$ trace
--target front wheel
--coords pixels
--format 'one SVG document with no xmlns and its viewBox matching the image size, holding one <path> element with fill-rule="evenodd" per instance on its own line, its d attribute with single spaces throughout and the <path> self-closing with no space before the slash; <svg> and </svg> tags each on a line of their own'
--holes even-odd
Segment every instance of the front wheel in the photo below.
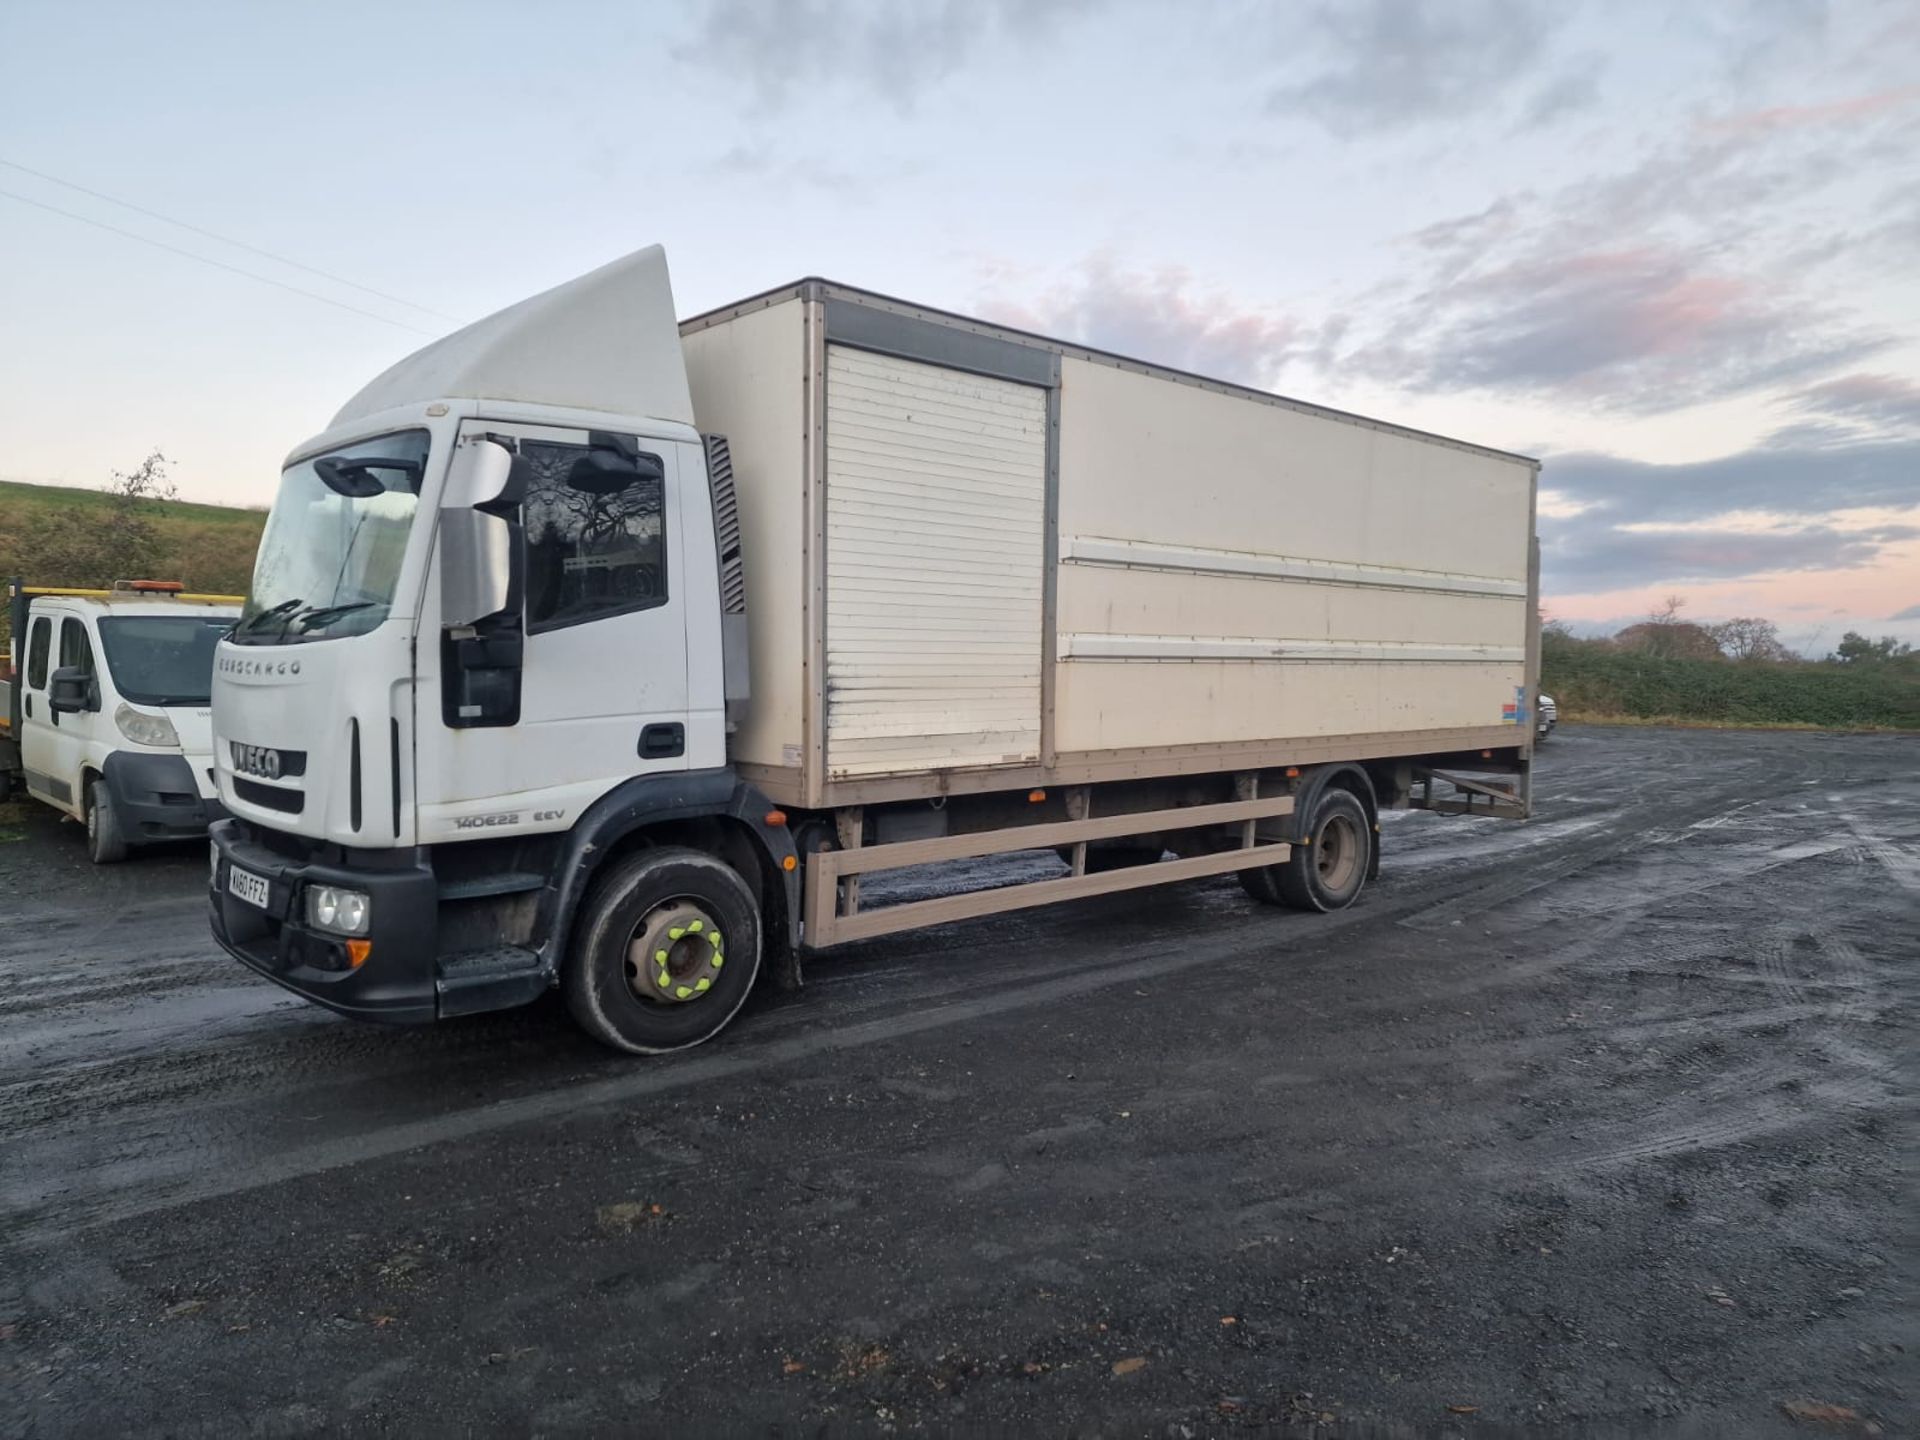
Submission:
<svg viewBox="0 0 1920 1440">
<path fill-rule="evenodd" d="M 1296 843 L 1287 859 L 1280 864 L 1241 872 L 1243 886 L 1254 899 L 1295 909 L 1328 912 L 1346 908 L 1358 898 L 1372 865 L 1375 835 L 1362 802 L 1348 790 L 1333 789 L 1323 792 L 1305 829 L 1306 843 Z"/>
<path fill-rule="evenodd" d="M 628 1053 L 653 1054 L 687 1048 L 705 1041 L 724 1027 L 744 1004 L 760 968 L 762 944 L 759 905 L 751 888 L 737 872 L 717 858 L 689 848 L 661 846 L 617 862 L 593 885 L 577 922 L 561 985 L 574 1020 L 599 1042 Z"/>
<path fill-rule="evenodd" d="M 109 791 L 104 782 L 94 780 L 87 783 L 85 806 L 88 857 L 96 864 L 117 863 L 126 857 L 128 845 Z"/>
</svg>

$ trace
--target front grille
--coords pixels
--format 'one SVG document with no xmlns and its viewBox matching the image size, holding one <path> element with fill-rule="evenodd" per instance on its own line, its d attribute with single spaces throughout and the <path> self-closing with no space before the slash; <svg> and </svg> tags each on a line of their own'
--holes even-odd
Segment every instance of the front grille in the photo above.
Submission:
<svg viewBox="0 0 1920 1440">
<path fill-rule="evenodd" d="M 248 745 L 236 740 L 229 740 L 229 751 L 232 764 L 237 773 L 258 776 L 265 779 L 294 778 L 304 775 L 307 763 L 307 752 L 264 746 Z"/>
<path fill-rule="evenodd" d="M 233 782 L 235 792 L 238 797 L 253 804 L 287 814 L 298 814 L 303 810 L 304 796 L 303 792 L 265 785 L 236 776 Z"/>
</svg>

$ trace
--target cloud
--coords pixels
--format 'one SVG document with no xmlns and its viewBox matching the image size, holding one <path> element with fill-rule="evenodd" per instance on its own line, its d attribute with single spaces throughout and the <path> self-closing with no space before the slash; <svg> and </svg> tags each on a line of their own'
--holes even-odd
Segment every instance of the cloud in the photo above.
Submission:
<svg viewBox="0 0 1920 1440">
<path fill-rule="evenodd" d="M 1088 8 L 1092 0 L 920 0 L 898 5 L 883 0 L 710 0 L 696 33 L 673 51 L 676 61 L 707 66 L 752 91 L 762 109 L 779 109 L 809 85 L 856 83 L 879 93 L 903 113 L 911 111 L 921 93 L 963 67 L 976 52 L 1003 38 L 1029 42 L 1048 35 L 1060 22 Z"/>
<path fill-rule="evenodd" d="M 1727 134 L 1751 134 L 1866 117 L 1920 102 L 1920 85 L 1907 85 L 1819 104 L 1778 106 L 1738 113 L 1704 123 L 1702 128 L 1710 133 Z"/>
<path fill-rule="evenodd" d="M 1382 382 L 1428 391 L 1468 388 L 1578 402 L 1594 409 L 1652 413 L 1775 387 L 1801 385 L 1890 348 L 1900 337 L 1825 298 L 1835 287 L 1813 281 L 1814 272 L 1850 266 L 1855 294 L 1884 279 L 1886 268 L 1920 230 L 1920 191 L 1902 166 L 1920 140 L 1920 89 L 1907 87 L 1677 131 L 1633 164 L 1556 187 L 1516 190 L 1479 209 L 1427 225 L 1404 238 L 1413 262 L 1407 279 L 1364 296 L 1347 363 Z"/>
<path fill-rule="evenodd" d="M 1897 376 L 1882 374 L 1853 374 L 1815 385 L 1795 398 L 1797 409 L 1868 426 L 1879 432 L 1920 432 L 1920 384 Z"/>
<path fill-rule="evenodd" d="M 1601 593 L 1664 584 L 1700 583 L 1800 571 L 1826 571 L 1867 567 L 1880 560 L 1887 547 L 1920 537 L 1920 526 L 1884 526 L 1868 531 L 1844 531 L 1822 523 L 1758 532 L 1680 530 L 1629 531 L 1575 521 L 1541 522 L 1542 588 L 1553 594 Z"/>
<path fill-rule="evenodd" d="M 1543 84 L 1526 103 L 1521 116 L 1523 130 L 1541 128 L 1573 114 L 1592 109 L 1600 100 L 1600 79 L 1605 59 L 1593 52 L 1578 57 L 1557 75 Z"/>
<path fill-rule="evenodd" d="M 1390 130 L 1486 107 L 1520 75 L 1527 74 L 1565 18 L 1565 7 L 1532 4 L 1527 0 L 1350 0 L 1318 7 L 1303 27 L 1285 11 L 1285 33 L 1291 46 L 1306 38 L 1309 54 L 1323 65 L 1311 78 L 1273 88 L 1267 108 L 1277 114 L 1303 114 L 1343 137 Z"/>
<path fill-rule="evenodd" d="M 1889 622 L 1914 621 L 1920 621 L 1920 604 L 1914 604 L 1887 617 Z"/>
<path fill-rule="evenodd" d="M 1245 306 L 1224 295 L 1200 289 L 1188 270 L 1170 265 L 1147 271 L 1123 271 L 1109 256 L 1097 255 L 1084 262 L 1075 275 L 1022 302 L 989 292 L 978 304 L 985 316 L 1003 323 L 1210 377 L 1261 387 L 1271 386 L 1290 362 L 1307 354 L 1316 343 L 1316 332 L 1282 311 Z"/>
<path fill-rule="evenodd" d="M 1542 486 L 1590 508 L 1580 517 L 1610 524 L 1698 522 L 1740 510 L 1807 517 L 1850 508 L 1904 508 L 1920 506 L 1920 439 L 1895 439 L 1870 443 L 1808 445 L 1797 436 L 1787 441 L 1777 436 L 1747 451 L 1709 460 L 1676 464 L 1658 464 L 1593 453 L 1547 456 L 1542 473 Z"/>
<path fill-rule="evenodd" d="M 1377 374 L 1425 389 L 1472 388 L 1573 395 L 1620 409 L 1656 410 L 1795 381 L 1857 361 L 1892 343 L 1887 337 L 1862 331 L 1757 281 L 1715 273 L 1697 256 L 1670 248 L 1644 248 L 1530 255 L 1459 278 L 1420 297 L 1421 323 L 1410 339 L 1391 340 L 1357 352 L 1355 360 Z"/>
</svg>

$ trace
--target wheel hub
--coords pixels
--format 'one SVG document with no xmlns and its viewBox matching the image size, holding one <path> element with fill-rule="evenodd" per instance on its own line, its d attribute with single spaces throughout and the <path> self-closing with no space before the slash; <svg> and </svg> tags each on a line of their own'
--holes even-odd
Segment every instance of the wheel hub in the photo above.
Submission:
<svg viewBox="0 0 1920 1440">
<path fill-rule="evenodd" d="M 642 921 L 629 945 L 626 969 L 628 985 L 637 997 L 654 1003 L 687 1004 L 703 998 L 717 982 L 725 961 L 723 936 L 712 916 L 691 900 L 669 900 L 653 908 Z"/>
<path fill-rule="evenodd" d="M 1352 878 L 1358 863 L 1359 838 L 1349 817 L 1336 814 L 1328 819 L 1321 829 L 1315 843 L 1315 864 L 1322 882 L 1335 891 L 1343 889 Z"/>
</svg>

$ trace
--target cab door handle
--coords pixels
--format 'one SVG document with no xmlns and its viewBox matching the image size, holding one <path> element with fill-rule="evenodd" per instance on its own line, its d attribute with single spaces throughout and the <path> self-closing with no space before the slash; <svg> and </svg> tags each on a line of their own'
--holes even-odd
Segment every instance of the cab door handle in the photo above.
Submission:
<svg viewBox="0 0 1920 1440">
<path fill-rule="evenodd" d="M 681 722 L 663 722 L 646 725 L 642 730 L 637 751 L 641 758 L 656 759 L 678 757 L 685 753 L 685 727 Z"/>
</svg>

